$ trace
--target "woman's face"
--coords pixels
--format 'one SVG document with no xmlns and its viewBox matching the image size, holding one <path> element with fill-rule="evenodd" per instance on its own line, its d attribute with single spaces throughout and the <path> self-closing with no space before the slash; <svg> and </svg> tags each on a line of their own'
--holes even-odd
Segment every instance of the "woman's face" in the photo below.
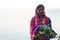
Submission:
<svg viewBox="0 0 60 40">
<path fill-rule="evenodd" d="M 42 16 L 44 16 L 44 9 L 41 5 L 41 7 L 37 9 L 37 15 L 41 17 Z"/>
</svg>

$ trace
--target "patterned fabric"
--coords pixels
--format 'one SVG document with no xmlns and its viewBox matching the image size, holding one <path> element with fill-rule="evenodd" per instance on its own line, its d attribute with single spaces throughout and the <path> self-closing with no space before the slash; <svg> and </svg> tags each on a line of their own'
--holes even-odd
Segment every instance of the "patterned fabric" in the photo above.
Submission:
<svg viewBox="0 0 60 40">
<path fill-rule="evenodd" d="M 44 13 L 43 21 L 41 21 L 37 15 L 37 14 L 31 19 L 30 26 L 30 30 L 31 40 L 32 40 L 33 36 L 33 32 L 37 25 L 39 25 L 43 24 L 47 25 L 51 27 L 51 22 L 50 18 L 46 17 Z"/>
</svg>

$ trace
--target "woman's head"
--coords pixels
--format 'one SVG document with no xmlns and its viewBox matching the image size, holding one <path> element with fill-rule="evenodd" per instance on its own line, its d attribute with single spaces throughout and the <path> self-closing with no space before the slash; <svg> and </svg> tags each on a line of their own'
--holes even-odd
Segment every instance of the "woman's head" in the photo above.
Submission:
<svg viewBox="0 0 60 40">
<path fill-rule="evenodd" d="M 38 5 L 36 9 L 36 13 L 38 16 L 39 17 L 43 17 L 44 15 L 44 9 L 45 9 L 43 5 L 41 4 L 39 5 Z"/>
</svg>

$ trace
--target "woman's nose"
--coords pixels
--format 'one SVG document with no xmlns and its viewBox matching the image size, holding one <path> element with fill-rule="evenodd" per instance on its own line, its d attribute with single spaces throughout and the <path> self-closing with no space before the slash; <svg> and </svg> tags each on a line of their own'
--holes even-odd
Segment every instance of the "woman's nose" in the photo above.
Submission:
<svg viewBox="0 0 60 40">
<path fill-rule="evenodd" d="M 40 12 L 43 12 L 43 10 L 40 10 Z"/>
</svg>

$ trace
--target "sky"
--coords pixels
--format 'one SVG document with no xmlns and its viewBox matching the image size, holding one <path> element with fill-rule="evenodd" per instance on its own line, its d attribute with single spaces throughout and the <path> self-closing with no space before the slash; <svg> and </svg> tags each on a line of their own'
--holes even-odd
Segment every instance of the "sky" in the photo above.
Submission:
<svg viewBox="0 0 60 40">
<path fill-rule="evenodd" d="M 30 27 L 30 21 L 31 19 L 35 15 L 35 9 L 37 7 L 37 5 L 42 4 L 45 6 L 45 14 L 46 14 L 46 16 L 50 17 L 51 20 L 52 21 L 52 28 L 53 28 L 53 30 L 55 30 L 57 33 L 60 34 L 59 28 L 60 29 L 60 27 L 59 27 L 60 25 L 59 24 L 60 24 L 60 18 L 59 17 L 60 17 L 60 11 L 59 10 L 60 10 L 60 5 L 59 4 L 60 4 L 60 0 L 0 0 L 0 33 L 4 32 L 3 33 L 8 33 L 9 32 L 9 33 L 17 32 L 20 33 L 21 35 L 26 37 L 26 40 L 27 40 L 27 37 L 29 37 L 29 27 Z M 25 34 L 23 35 L 23 34 Z M 28 36 L 26 37 L 26 36 Z M 28 35 L 27 34 L 28 34 Z"/>
</svg>

